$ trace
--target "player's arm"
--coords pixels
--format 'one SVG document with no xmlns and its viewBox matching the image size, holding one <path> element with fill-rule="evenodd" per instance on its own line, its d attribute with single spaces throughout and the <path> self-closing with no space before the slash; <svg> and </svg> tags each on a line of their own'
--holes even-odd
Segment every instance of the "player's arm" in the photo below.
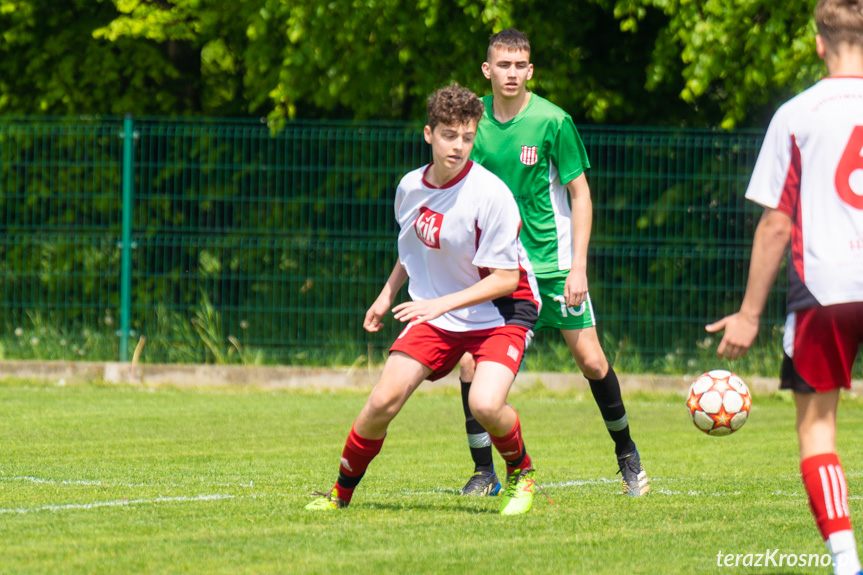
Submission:
<svg viewBox="0 0 863 575">
<path fill-rule="evenodd" d="M 390 275 L 378 297 L 366 313 L 363 325 L 364 329 L 370 332 L 376 332 L 384 325 L 380 321 L 390 309 L 397 294 L 408 278 L 408 274 L 398 258 Z"/>
<path fill-rule="evenodd" d="M 450 311 L 467 307 L 495 299 L 512 293 L 518 286 L 520 271 L 516 269 L 509 270 L 501 269 L 490 269 L 490 274 L 468 288 L 437 298 L 426 300 L 405 302 L 396 306 L 393 310 L 395 318 L 403 322 L 412 321 L 416 324 L 422 323 L 436 318 Z"/>
<path fill-rule="evenodd" d="M 583 173 L 565 185 L 570 195 L 572 215 L 572 235 L 573 255 L 572 266 L 565 283 L 564 297 L 568 306 L 579 307 L 585 300 L 588 292 L 587 273 L 587 256 L 592 224 L 592 202 L 588 183 L 585 174 Z"/>
<path fill-rule="evenodd" d="M 775 209 L 766 208 L 757 226 L 754 239 L 748 279 L 744 298 L 739 311 L 707 326 L 706 331 L 713 333 L 726 330 L 717 350 L 718 357 L 726 356 L 729 360 L 745 356 L 755 339 L 759 329 L 759 321 L 791 237 L 792 221 L 788 215 Z"/>
</svg>

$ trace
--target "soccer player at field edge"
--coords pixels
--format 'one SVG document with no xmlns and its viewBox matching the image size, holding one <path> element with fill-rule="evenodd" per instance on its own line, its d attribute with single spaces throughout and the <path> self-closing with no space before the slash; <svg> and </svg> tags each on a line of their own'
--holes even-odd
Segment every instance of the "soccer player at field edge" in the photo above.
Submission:
<svg viewBox="0 0 863 575">
<path fill-rule="evenodd" d="M 515 29 L 508 29 L 491 36 L 482 72 L 491 82 L 492 94 L 483 98 L 486 110 L 479 126 L 471 158 L 501 178 L 515 195 L 523 222 L 521 235 L 536 275 L 542 300 L 541 313 L 535 329 L 559 329 L 580 370 L 586 378 L 613 442 L 625 494 L 641 497 L 649 492 L 649 482 L 632 439 L 618 379 L 606 358 L 598 339 L 594 312 L 588 292 L 587 255 L 592 223 L 592 203 L 585 171 L 590 167 L 583 143 L 570 116 L 551 102 L 528 91 L 526 84 L 534 74 L 529 41 L 525 34 Z M 489 437 L 480 422 L 474 419 L 467 400 L 474 380 L 474 359 L 467 355 L 461 362 L 460 376 L 468 442 L 475 466 L 474 473 L 462 490 L 464 495 L 495 495 L 500 488 L 494 469 Z"/>
<path fill-rule="evenodd" d="M 759 320 L 787 247 L 790 242 L 788 312 L 783 340 L 785 356 L 781 370 L 781 388 L 794 391 L 802 478 L 815 521 L 833 560 L 836 575 L 862 573 L 849 513 L 846 477 L 836 451 L 836 416 L 840 388 L 850 388 L 851 371 L 863 337 L 863 177 L 863 33 L 863 0 L 820 0 L 815 9 L 817 55 L 825 61 L 829 76 L 782 105 L 771 120 L 746 193 L 747 198 L 765 207 L 756 229 L 746 289 L 739 311 L 706 327 L 709 332 L 725 331 L 716 352 L 733 360 L 746 355 L 759 330 Z"/>
<path fill-rule="evenodd" d="M 406 326 L 391 347 L 382 375 L 355 421 L 344 446 L 336 485 L 306 506 L 309 510 L 329 510 L 347 507 L 369 464 L 381 449 L 390 422 L 422 381 L 440 379 L 452 370 L 466 351 L 478 358 L 474 382 L 468 401 L 475 415 L 489 431 L 491 441 L 507 464 L 507 484 L 499 512 L 504 515 L 524 514 L 531 508 L 534 494 L 534 471 L 523 441 L 518 414 L 506 401 L 522 358 L 528 335 L 538 316 L 539 299 L 532 270 L 519 238 L 520 216 L 511 192 L 499 178 L 469 159 L 483 105 L 478 96 L 456 84 L 436 91 L 428 100 L 428 124 L 424 128 L 424 138 L 432 147 L 433 162 L 404 175 L 396 191 L 395 212 L 399 227 L 397 261 L 382 291 L 366 313 L 363 326 L 368 332 L 377 332 L 389 310 Z M 395 296 L 408 279 L 411 301 L 393 306 Z"/>
</svg>

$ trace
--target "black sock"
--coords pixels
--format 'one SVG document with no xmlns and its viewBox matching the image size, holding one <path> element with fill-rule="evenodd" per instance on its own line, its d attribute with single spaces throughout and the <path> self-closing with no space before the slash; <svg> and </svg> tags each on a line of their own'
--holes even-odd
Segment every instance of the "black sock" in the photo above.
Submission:
<svg viewBox="0 0 863 575">
<path fill-rule="evenodd" d="M 471 382 L 460 381 L 463 406 L 465 416 L 466 428 L 471 455 L 475 465 L 475 472 L 481 471 L 490 472 L 493 470 L 492 448 L 490 439 L 488 434 L 481 424 L 475 420 L 469 409 L 468 399 Z"/>
<path fill-rule="evenodd" d="M 602 415 L 609 433 L 615 444 L 615 451 L 618 456 L 635 450 L 635 445 L 630 436 L 630 432 L 625 409 L 621 395 L 620 384 L 614 371 L 610 365 L 608 371 L 604 378 L 597 380 L 587 378 L 593 395 Z"/>
</svg>

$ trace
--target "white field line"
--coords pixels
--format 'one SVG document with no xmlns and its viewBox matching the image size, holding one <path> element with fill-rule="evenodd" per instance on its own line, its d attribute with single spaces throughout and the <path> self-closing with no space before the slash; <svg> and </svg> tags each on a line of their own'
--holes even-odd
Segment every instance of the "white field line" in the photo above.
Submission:
<svg viewBox="0 0 863 575">
<path fill-rule="evenodd" d="M 721 492 L 708 492 L 693 490 L 673 490 L 665 488 L 659 488 L 653 487 L 650 492 L 665 495 L 670 495 L 674 496 L 683 495 L 697 497 L 719 497 L 740 496 L 745 494 L 741 491 Z M 620 483 L 620 480 L 612 480 L 604 478 L 581 480 L 544 484 L 539 484 L 545 488 L 552 488 L 615 483 Z M 794 498 L 807 497 L 806 493 L 789 492 L 785 492 L 778 490 L 771 495 L 791 497 Z M 862 500 L 863 496 L 855 496 L 849 495 L 848 500 Z"/>
<path fill-rule="evenodd" d="M 742 491 L 720 492 L 712 492 L 693 490 L 673 490 L 653 485 L 650 494 L 656 494 L 672 496 L 705 497 L 734 497 L 748 495 Z M 572 480 L 563 482 L 539 483 L 542 488 L 552 489 L 596 485 L 619 484 L 621 479 L 595 478 L 582 480 Z M 405 491 L 405 493 L 416 495 L 428 495 L 451 494 L 453 490 L 439 487 L 429 491 Z M 804 493 L 790 492 L 785 492 L 778 490 L 771 495 L 795 498 L 804 498 L 808 496 Z M 849 495 L 848 500 L 863 500 L 863 496 L 855 496 Z M 651 478 L 655 483 L 663 480 Z"/>
<path fill-rule="evenodd" d="M 104 507 L 112 507 L 144 504 L 205 501 L 232 499 L 237 496 L 222 494 L 212 494 L 210 495 L 200 495 L 192 497 L 187 496 L 171 497 L 160 497 L 151 499 L 119 500 L 97 502 L 82 504 L 50 505 L 27 508 L 14 508 L 0 509 L 0 514 L 8 514 L 10 513 L 21 514 L 44 511 L 86 510 Z"/>
<path fill-rule="evenodd" d="M 114 487 L 155 487 L 155 485 L 140 483 L 138 484 L 124 483 L 115 484 L 110 482 L 106 482 L 89 480 L 59 480 L 40 478 L 31 476 L 5 477 L 0 476 L 0 480 L 5 479 L 16 481 L 26 481 L 35 483 L 57 485 L 80 485 L 91 486 Z"/>
<path fill-rule="evenodd" d="M 174 483 L 169 484 L 125 483 L 117 483 L 89 480 L 57 480 L 28 476 L 6 477 L 0 476 L 0 481 L 4 480 L 19 481 L 27 481 L 35 483 L 57 485 L 78 485 L 108 487 L 124 487 L 128 488 L 139 487 L 163 487 L 167 486 L 174 487 L 180 486 Z M 243 487 L 254 488 L 253 480 L 246 483 L 241 483 L 233 484 L 221 483 L 216 485 L 220 487 Z"/>
<path fill-rule="evenodd" d="M 683 495 L 699 497 L 723 497 L 747 495 L 751 492 L 744 493 L 740 491 L 728 492 L 701 492 L 693 490 L 685 491 L 677 491 L 661 488 L 659 489 L 651 489 L 651 493 L 658 493 L 666 495 Z M 806 494 L 794 492 L 783 492 L 780 490 L 772 493 L 772 495 L 794 498 L 807 498 Z M 863 496 L 853 496 L 849 495 L 848 500 L 862 500 Z"/>
<path fill-rule="evenodd" d="M 550 487 L 554 488 L 559 487 L 566 487 L 587 485 L 608 484 L 612 483 L 617 484 L 621 483 L 621 479 L 595 478 L 597 479 L 576 480 L 572 480 L 564 482 L 559 482 L 544 484 L 540 484 L 544 487 Z"/>
</svg>

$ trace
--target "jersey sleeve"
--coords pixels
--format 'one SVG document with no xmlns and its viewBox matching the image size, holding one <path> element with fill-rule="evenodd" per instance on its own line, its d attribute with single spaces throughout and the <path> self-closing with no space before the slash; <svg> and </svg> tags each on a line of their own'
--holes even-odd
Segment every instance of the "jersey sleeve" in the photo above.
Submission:
<svg viewBox="0 0 863 575">
<path fill-rule="evenodd" d="M 394 204 L 394 217 L 396 222 L 401 229 L 401 224 L 399 216 L 402 203 L 404 199 L 405 194 L 403 185 L 404 177 L 399 183 L 396 190 Z"/>
<path fill-rule="evenodd" d="M 751 177 L 745 196 L 749 200 L 768 208 L 777 209 L 790 216 L 796 211 L 793 199 L 797 197 L 799 189 L 800 157 L 796 142 L 788 124 L 788 107 L 781 107 L 770 122 Z"/>
<path fill-rule="evenodd" d="M 521 223 L 518 207 L 510 191 L 502 181 L 495 188 L 493 194 L 489 194 L 484 200 L 476 222 L 478 235 L 476 253 L 471 263 L 478 267 L 513 270 L 519 268 L 518 241 Z"/>
<path fill-rule="evenodd" d="M 556 133 L 552 146 L 550 157 L 553 163 L 557 167 L 561 183 L 565 185 L 580 175 L 590 167 L 585 147 L 572 119 L 568 114 L 564 114 Z"/>
</svg>

